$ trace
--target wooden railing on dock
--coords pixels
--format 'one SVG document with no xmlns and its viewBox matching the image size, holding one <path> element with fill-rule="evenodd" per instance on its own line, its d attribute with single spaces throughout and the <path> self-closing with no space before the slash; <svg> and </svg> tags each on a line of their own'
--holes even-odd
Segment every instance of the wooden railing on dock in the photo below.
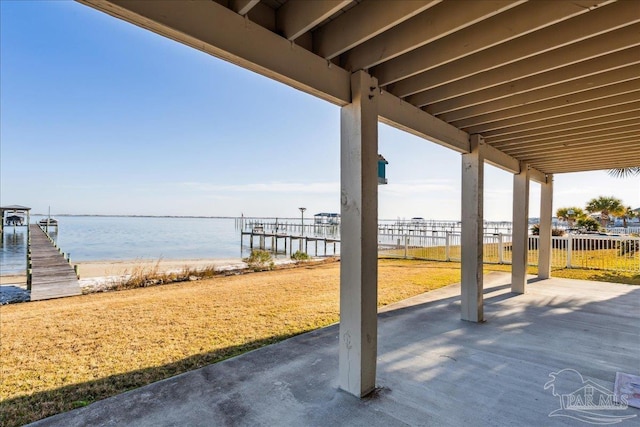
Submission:
<svg viewBox="0 0 640 427">
<path fill-rule="evenodd" d="M 30 291 L 31 301 L 49 299 L 69 296 L 80 295 L 81 291 L 76 273 L 66 257 L 55 245 L 48 235 L 36 224 L 30 224 L 29 229 L 29 234 L 27 276 L 27 284 Z"/>
</svg>

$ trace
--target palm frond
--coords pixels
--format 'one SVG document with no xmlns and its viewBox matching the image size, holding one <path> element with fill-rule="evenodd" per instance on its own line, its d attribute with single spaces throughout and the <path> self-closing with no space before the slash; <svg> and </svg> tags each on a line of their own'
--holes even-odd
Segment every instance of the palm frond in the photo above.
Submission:
<svg viewBox="0 0 640 427">
<path fill-rule="evenodd" d="M 636 166 L 634 167 L 616 168 L 608 170 L 608 174 L 613 177 L 618 178 L 628 178 L 636 176 L 640 176 L 640 166 Z"/>
</svg>

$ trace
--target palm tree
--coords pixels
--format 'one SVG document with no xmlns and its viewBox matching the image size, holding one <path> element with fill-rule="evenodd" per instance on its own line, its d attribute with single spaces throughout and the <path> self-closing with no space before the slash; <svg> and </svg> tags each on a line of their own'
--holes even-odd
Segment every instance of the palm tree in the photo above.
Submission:
<svg viewBox="0 0 640 427">
<path fill-rule="evenodd" d="M 600 196 L 589 201 L 586 206 L 586 212 L 593 213 L 599 212 L 601 224 L 605 228 L 611 216 L 622 216 L 626 211 L 626 207 L 623 205 L 621 200 L 611 196 L 611 197 Z"/>
<path fill-rule="evenodd" d="M 556 212 L 556 215 L 559 219 L 567 222 L 569 227 L 572 228 L 576 220 L 582 218 L 586 216 L 585 212 L 581 208 L 577 207 L 567 207 L 563 208 L 559 208 Z"/>
<path fill-rule="evenodd" d="M 634 210 L 633 210 L 631 206 L 629 206 L 625 208 L 625 212 L 622 216 L 625 229 L 626 228 L 628 227 L 628 220 L 630 220 L 638 216 L 640 214 Z"/>
<path fill-rule="evenodd" d="M 636 167 L 616 168 L 608 170 L 608 174 L 613 177 L 620 178 L 627 178 L 635 176 L 640 176 L 640 166 L 634 166 Z"/>
</svg>

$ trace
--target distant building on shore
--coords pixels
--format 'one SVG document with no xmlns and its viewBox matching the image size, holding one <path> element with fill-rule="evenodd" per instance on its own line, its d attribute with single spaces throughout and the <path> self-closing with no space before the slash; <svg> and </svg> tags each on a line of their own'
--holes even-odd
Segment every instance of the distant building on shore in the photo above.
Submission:
<svg viewBox="0 0 640 427">
<path fill-rule="evenodd" d="M 314 215 L 314 223 L 318 225 L 340 225 L 340 214 L 336 213 L 318 213 Z"/>
</svg>

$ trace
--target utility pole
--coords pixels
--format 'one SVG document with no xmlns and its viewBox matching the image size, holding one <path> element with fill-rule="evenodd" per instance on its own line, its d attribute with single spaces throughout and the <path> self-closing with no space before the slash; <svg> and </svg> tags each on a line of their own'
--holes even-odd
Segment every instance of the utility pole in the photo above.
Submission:
<svg viewBox="0 0 640 427">
<path fill-rule="evenodd" d="M 300 207 L 299 209 L 301 212 L 301 223 L 302 227 L 301 231 L 301 235 L 304 235 L 304 213 L 306 209 L 305 207 Z"/>
</svg>

